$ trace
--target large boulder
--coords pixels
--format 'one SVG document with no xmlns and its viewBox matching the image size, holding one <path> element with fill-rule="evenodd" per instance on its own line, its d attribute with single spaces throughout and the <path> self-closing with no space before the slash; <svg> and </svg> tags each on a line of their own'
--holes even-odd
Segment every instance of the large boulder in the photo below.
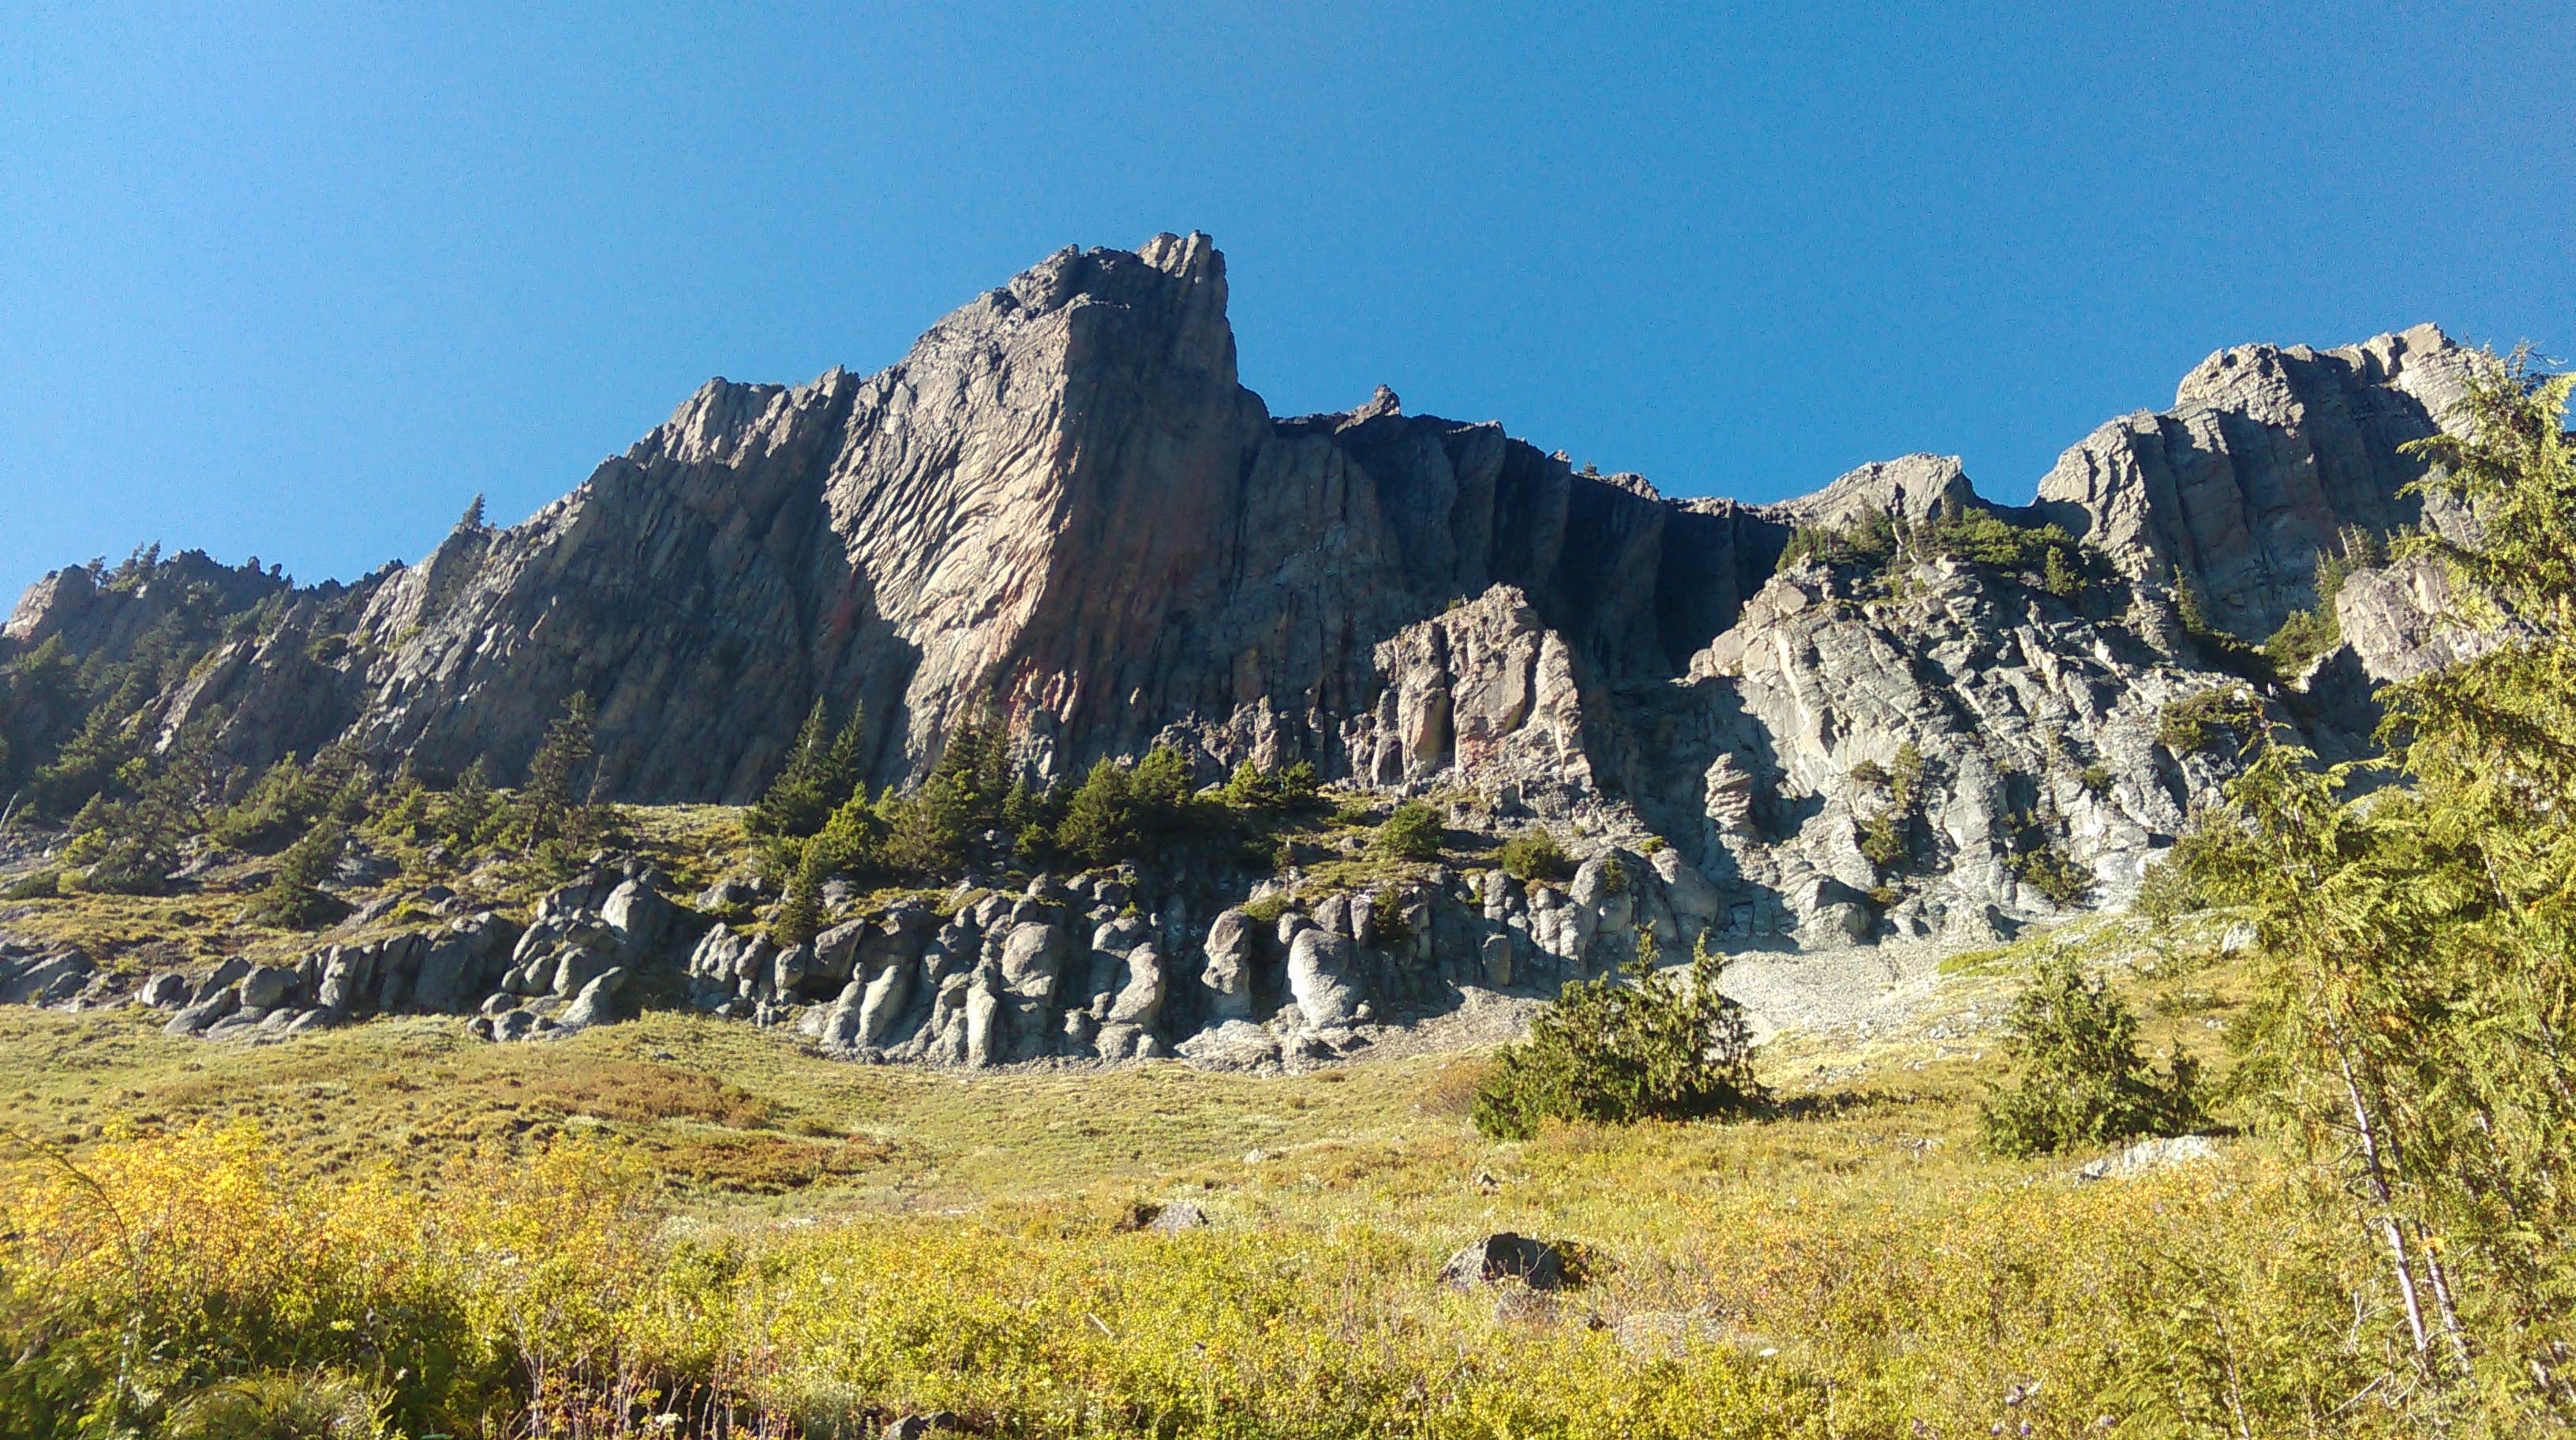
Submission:
<svg viewBox="0 0 2576 1440">
<path fill-rule="evenodd" d="M 1253 959 L 1259 932 L 1243 910 L 1231 908 L 1221 912 L 1212 920 L 1204 945 L 1204 963 L 1199 975 L 1208 1016 L 1215 1022 L 1248 1018 L 1252 1012 Z"/>
<path fill-rule="evenodd" d="M 1365 999 L 1355 973 L 1356 946 L 1350 938 L 1319 927 L 1299 932 L 1291 944 L 1286 968 L 1290 992 L 1306 1027 L 1313 1030 L 1344 1028 L 1356 1023 L 1358 1008 Z"/>
<path fill-rule="evenodd" d="M 1566 1282 L 1563 1254 L 1555 1244 L 1510 1232 L 1501 1232 L 1484 1237 L 1454 1253 L 1441 1268 L 1441 1284 L 1456 1289 L 1471 1289 L 1500 1282 L 1518 1281 L 1535 1290 L 1556 1290 Z"/>
</svg>

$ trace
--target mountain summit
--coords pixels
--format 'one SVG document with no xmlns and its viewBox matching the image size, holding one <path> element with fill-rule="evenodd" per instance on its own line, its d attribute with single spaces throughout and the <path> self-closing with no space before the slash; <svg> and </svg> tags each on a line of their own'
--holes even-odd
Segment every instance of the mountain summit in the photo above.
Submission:
<svg viewBox="0 0 2576 1440">
<path fill-rule="evenodd" d="M 2160 707 L 2229 683 L 2191 623 L 2257 640 L 2314 600 L 2318 554 L 2428 519 L 2404 489 L 2422 470 L 2400 447 L 2439 430 L 2475 357 L 2427 326 L 2337 350 L 2254 346 L 2218 353 L 2183 380 L 2174 410 L 2119 418 L 2069 450 L 2023 510 L 1982 502 L 1954 459 L 1917 455 L 1870 466 L 1782 505 L 1665 499 L 1638 477 L 1581 474 L 1494 426 L 1407 415 L 1388 388 L 1349 412 L 1279 419 L 1238 380 L 1223 254 L 1197 233 L 1124 250 L 1062 250 L 939 321 L 898 364 L 865 379 L 837 369 L 799 387 L 710 381 L 643 440 L 517 527 L 462 523 L 419 564 L 308 590 L 187 555 L 122 577 L 65 569 L 30 587 L 0 635 L 0 660 L 58 639 L 70 655 L 120 660 L 152 633 L 196 634 L 202 651 L 138 711 L 164 742 L 193 726 L 247 771 L 339 740 L 438 777 L 482 759 L 499 778 L 517 774 L 571 694 L 596 703 L 600 791 L 627 800 L 745 801 L 760 791 L 817 699 L 836 716 L 863 708 L 865 766 L 880 784 L 917 778 L 965 721 L 998 714 L 1029 772 L 1049 777 L 1170 742 L 1212 777 L 1237 763 L 1310 759 L 1327 778 L 1412 791 L 1469 788 L 1512 813 L 1666 836 L 1723 891 L 1736 928 L 1936 929 L 2050 908 L 2023 860 L 2036 833 L 2115 894 L 2226 766 L 2157 746 Z M 2026 575 L 1972 544 L 1872 558 L 1872 579 L 1793 535 L 1971 522 L 2022 537 L 2049 521 L 2082 543 Z M 1869 828 L 1897 809 L 1935 883 L 1881 917 Z M 2331 751 L 2363 704 L 2331 656 L 2296 711 Z M 1873 779 L 1902 758 L 1924 777 L 1894 799 Z"/>
</svg>

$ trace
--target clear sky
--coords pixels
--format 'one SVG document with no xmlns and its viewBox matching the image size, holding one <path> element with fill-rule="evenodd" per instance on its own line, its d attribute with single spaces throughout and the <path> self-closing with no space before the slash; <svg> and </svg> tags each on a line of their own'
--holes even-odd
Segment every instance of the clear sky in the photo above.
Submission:
<svg viewBox="0 0 2576 1440">
<path fill-rule="evenodd" d="M 2169 404 L 2178 376 L 2213 349 L 2254 340 L 2339 344 L 2430 318 L 2466 339 L 2576 349 L 2576 10 L 2554 4 L 1959 7 L 1182 4 L 473 7 L 322 5 L 19 4 L 0 19 L 0 587 L 147 540 L 281 562 L 308 581 L 423 555 L 479 490 L 495 519 L 519 520 L 659 421 L 706 376 L 788 381 L 890 364 L 933 319 L 1065 243 L 1131 246 L 1160 230 L 1207 229 L 1229 255 L 1243 377 L 1280 414 L 1349 407 L 1386 382 L 1416 411 L 1478 420 L 1680 493 L 1780 498 L 1867 460 L 1920 449 L 1961 454 L 1986 494 L 2022 500 L 2059 450 L 2114 413 Z"/>
</svg>

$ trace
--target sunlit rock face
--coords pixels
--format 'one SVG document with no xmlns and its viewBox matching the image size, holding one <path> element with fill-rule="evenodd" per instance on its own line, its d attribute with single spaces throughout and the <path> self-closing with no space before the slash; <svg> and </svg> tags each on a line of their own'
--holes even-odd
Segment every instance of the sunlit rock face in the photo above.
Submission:
<svg viewBox="0 0 2576 1440">
<path fill-rule="evenodd" d="M 993 713 L 1038 777 L 1174 743 L 1212 780 L 1238 762 L 1312 761 L 1326 778 L 1385 790 L 1474 794 L 1498 830 L 1544 820 L 1589 850 L 1665 837 L 1692 926 L 1826 944 L 1898 934 L 1973 934 L 2123 894 L 2226 768 L 2155 743 L 2160 706 L 2221 683 L 2176 621 L 2177 578 L 2217 624 L 2255 638 L 2310 601 L 2315 557 L 2347 531 L 2462 520 L 2403 492 L 2423 466 L 2401 448 L 2451 418 L 2476 358 L 2427 326 L 2337 350 L 2236 348 L 2186 376 L 2172 411 L 2119 418 L 2067 451 L 2027 509 L 1988 506 L 1951 457 L 1901 456 L 1775 506 L 1664 498 L 1641 477 L 1585 474 L 1490 425 L 1407 415 L 1387 389 L 1348 412 L 1280 419 L 1238 381 L 1223 255 L 1197 233 L 1124 250 L 1061 251 L 938 322 L 899 363 L 869 378 L 835 370 L 799 387 L 711 381 L 636 445 L 519 526 L 460 525 L 419 563 L 320 588 L 183 555 L 120 587 L 71 569 L 32 586 L 0 632 L 0 657 L 57 639 L 76 656 L 120 658 L 183 605 L 205 605 L 226 628 L 149 709 L 164 740 L 192 726 L 244 768 L 343 739 L 437 779 L 478 761 L 509 782 L 575 691 L 595 702 L 601 794 L 634 801 L 747 800 L 763 786 L 812 705 L 862 710 L 873 779 L 917 778 L 963 722 Z M 1984 510 L 2024 523 L 2053 519 L 2100 551 L 2100 583 L 2073 599 L 1953 562 L 1918 561 L 1868 593 L 1810 564 L 1773 574 L 1794 528 Z M 2355 582 L 2344 602 L 2357 656 L 2310 682 L 2359 689 L 2428 655 L 2428 580 Z M 1211 942 L 1175 934 L 1114 985 L 1096 1025 L 1119 1040 L 1208 987 L 1226 1013 L 1244 1009 L 1240 936 L 1204 978 L 1163 973 Z M 854 1035 L 943 995 L 954 1048 L 1008 1046 L 1033 1013 L 1016 987 L 946 976 L 852 1001 Z M 1907 797 L 1903 854 L 1873 860 L 1860 841 L 1894 798 L 1874 775 L 1910 749 L 1926 769 Z M 2025 874 L 2036 845 L 2093 877 L 2077 902 L 2037 894 Z M 1530 955 L 1577 951 L 1555 909 L 1522 899 Z M 1312 1003 L 1339 1007 L 1334 946 L 1311 943 Z M 2284 715 L 2314 727 L 2367 710 L 2327 696 Z"/>
</svg>

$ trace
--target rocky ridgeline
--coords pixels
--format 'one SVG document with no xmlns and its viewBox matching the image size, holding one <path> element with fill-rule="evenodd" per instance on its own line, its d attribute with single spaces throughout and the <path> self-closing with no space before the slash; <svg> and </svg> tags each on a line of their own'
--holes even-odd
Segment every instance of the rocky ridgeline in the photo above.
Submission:
<svg viewBox="0 0 2576 1440">
<path fill-rule="evenodd" d="M 1539 995 L 1632 958 L 1638 924 L 1652 922 L 1666 961 L 1688 956 L 1690 941 L 1721 923 L 1715 890 L 1667 849 L 1652 857 L 1612 852 L 1584 863 L 1567 884 L 1523 883 L 1496 871 L 1470 877 L 1436 867 L 1421 877 L 1292 904 L 1273 896 L 1199 917 L 1179 894 L 1153 901 L 1119 873 L 1034 878 L 1019 893 L 985 892 L 945 914 L 918 902 L 857 918 L 791 950 L 721 928 L 709 932 L 687 962 L 692 999 L 712 1011 L 774 1019 L 803 1002 L 802 1031 L 828 1052 L 866 1059 L 977 1066 L 1054 1057 L 1117 1060 L 1173 1055 L 1230 1068 L 1324 1059 L 1363 1046 L 1375 1030 L 1455 1008 L 1470 989 Z"/>
<path fill-rule="evenodd" d="M 976 1067 L 1048 1059 L 1116 1061 L 1171 1056 L 1226 1069 L 1324 1061 L 1365 1047 L 1385 1029 L 1455 1008 L 1474 990 L 1538 996 L 1633 958 L 1639 925 L 1651 923 L 1665 962 L 1688 958 L 1693 940 L 1725 931 L 1722 897 L 1671 848 L 1648 855 L 1609 849 L 1557 884 L 1431 867 L 1417 877 L 1294 902 L 1268 885 L 1246 903 L 1198 913 L 1184 894 L 1145 895 L 1131 871 L 1036 877 L 1014 891 L 961 888 L 940 905 L 914 896 L 852 917 L 792 948 L 712 921 L 667 897 L 650 867 L 594 872 L 541 898 L 524 928 L 488 911 L 362 943 L 328 945 L 289 965 L 229 959 L 200 974 L 111 975 L 77 953 L 0 956 L 0 1000 L 76 1009 L 142 1006 L 170 1011 L 166 1034 L 261 1043 L 379 1015 L 469 1015 L 469 1033 L 493 1041 L 554 1039 L 655 1006 L 685 1005 L 767 1026 L 790 1024 L 825 1053 L 849 1059 Z"/>
<path fill-rule="evenodd" d="M 257 964 L 236 956 L 198 974 L 171 970 L 140 977 L 108 971 L 77 950 L 46 952 L 0 940 L 0 1002 L 87 1009 L 140 1005 L 174 1012 L 164 1033 L 222 1040 L 266 1040 L 380 1015 L 449 1015 L 475 1012 L 474 1033 L 497 1040 L 566 1033 L 621 1016 L 628 982 L 669 967 L 672 953 L 694 939 L 705 923 L 665 898 L 651 869 L 637 866 L 624 873 L 596 872 L 543 897 L 525 928 L 489 910 L 461 916 L 443 925 L 322 947 L 292 963 Z"/>
<path fill-rule="evenodd" d="M 2222 760 L 2159 747 L 2154 717 L 2167 701 L 2233 682 L 2179 620 L 2178 585 L 2216 625 L 2256 641 L 2313 598 L 2315 558 L 2350 532 L 2469 524 L 2407 490 L 2424 469 L 2403 447 L 2450 424 L 2476 358 L 2427 325 L 2336 350 L 2251 345 L 2217 353 L 2183 379 L 2172 410 L 2121 417 L 2070 449 L 2023 508 L 1983 502 L 1954 458 L 1919 455 L 1873 464 L 1780 505 L 1665 499 L 1640 477 L 1594 475 L 1485 425 L 1406 415 L 1391 391 L 1341 413 L 1280 419 L 1237 380 L 1224 259 L 1205 236 L 1163 236 L 1135 250 L 1063 251 L 951 314 L 878 376 L 834 371 L 800 387 L 713 382 L 571 493 L 514 528 L 463 523 L 421 563 L 318 588 L 185 555 L 116 585 L 67 569 L 32 586 L 0 632 L 0 662 L 57 638 L 80 660 L 119 661 L 185 602 L 248 614 L 144 708 L 149 734 L 203 733 L 243 773 L 338 740 L 438 779 L 479 759 L 509 782 L 573 692 L 597 702 L 598 793 L 630 801 L 744 801 L 759 792 L 816 700 L 838 717 L 863 706 L 865 767 L 878 784 L 917 781 L 965 719 L 998 705 L 1027 773 L 1045 779 L 1169 743 L 1212 782 L 1240 763 L 1312 762 L 1323 779 L 1389 793 L 1472 792 L 1498 832 L 1545 821 L 1597 848 L 1663 838 L 1714 887 L 1721 934 L 1816 944 L 1924 934 L 1976 940 L 2075 905 L 2114 904 L 2227 775 Z M 1955 510 L 2058 524 L 2081 539 L 2097 581 L 2075 598 L 1953 562 L 1921 562 L 1869 594 L 1810 564 L 1774 574 L 1795 528 Z M 2439 579 L 2418 568 L 2357 576 L 2336 600 L 2346 642 L 2263 703 L 2329 756 L 2367 744 L 2371 683 L 2459 649 L 2437 624 Z M 920 1044 L 966 1044 L 971 983 Z M 1902 798 L 1877 779 L 1904 754 L 1926 767 Z M 1088 941 L 1087 903 L 1064 910 L 1068 956 Z M 905 1005 L 931 1007 L 960 971 L 911 986 Z M 996 920 L 974 920 L 978 967 Z"/>
</svg>

